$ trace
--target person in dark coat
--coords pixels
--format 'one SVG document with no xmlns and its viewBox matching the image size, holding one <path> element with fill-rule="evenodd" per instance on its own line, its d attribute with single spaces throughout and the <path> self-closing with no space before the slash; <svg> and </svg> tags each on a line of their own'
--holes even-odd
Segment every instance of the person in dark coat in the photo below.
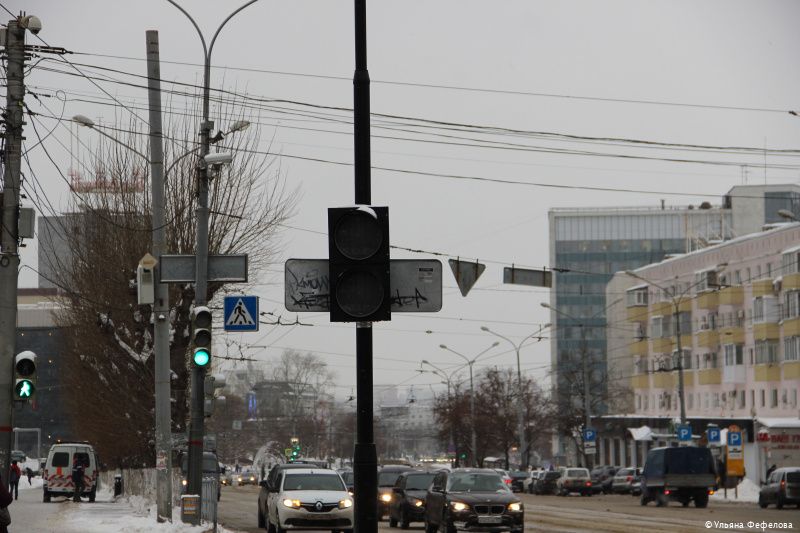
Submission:
<svg viewBox="0 0 800 533">
<path fill-rule="evenodd" d="M 74 490 L 73 501 L 77 502 L 81 502 L 81 494 L 84 488 L 84 482 L 85 466 L 76 454 L 73 461 L 72 472 L 72 479 L 74 486 Z"/>
<path fill-rule="evenodd" d="M 777 465 L 775 464 L 774 464 L 767 470 L 766 475 L 767 482 L 768 482 L 770 475 L 777 469 Z"/>
<path fill-rule="evenodd" d="M 12 460 L 10 469 L 10 473 L 9 492 L 13 495 L 14 499 L 18 499 L 18 493 L 19 481 L 21 477 L 21 471 L 16 460 Z"/>
<path fill-rule="evenodd" d="M 6 510 L 13 500 L 11 495 L 0 478 L 0 509 Z M 7 525 L 3 525 L 0 522 L 0 533 L 8 533 L 8 529 Z"/>
<path fill-rule="evenodd" d="M 31 468 L 30 467 L 26 467 L 25 471 L 29 482 L 29 485 L 32 485 L 32 481 L 31 480 L 33 476 L 33 472 Z"/>
</svg>

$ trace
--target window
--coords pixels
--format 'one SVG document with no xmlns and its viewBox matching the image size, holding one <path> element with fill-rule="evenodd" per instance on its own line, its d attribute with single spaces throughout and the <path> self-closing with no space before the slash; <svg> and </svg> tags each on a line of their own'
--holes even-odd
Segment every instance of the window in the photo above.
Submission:
<svg viewBox="0 0 800 533">
<path fill-rule="evenodd" d="M 687 397 L 687 408 L 689 409 L 693 409 L 693 397 L 694 395 L 690 393 Z"/>
<path fill-rule="evenodd" d="M 713 397 L 712 395 L 713 401 L 713 407 L 715 408 L 719 408 L 720 406 L 720 394 L 718 393 L 713 393 Z"/>
<path fill-rule="evenodd" d="M 771 389 L 770 394 L 771 398 L 770 407 L 774 408 L 778 406 L 778 390 L 776 389 Z"/>
<path fill-rule="evenodd" d="M 636 394 L 636 408 L 637 410 L 641 410 L 642 405 L 641 398 L 642 400 L 641 395 Z"/>
<path fill-rule="evenodd" d="M 770 278 L 771 278 L 772 274 L 772 267 L 771 263 L 767 263 L 766 267 L 767 277 Z"/>
<path fill-rule="evenodd" d="M 791 318 L 800 316 L 800 291 L 789 291 L 784 294 L 784 318 Z"/>
<path fill-rule="evenodd" d="M 800 269 L 798 269 L 798 259 L 800 256 L 800 252 L 796 251 L 788 253 L 782 255 L 782 271 L 784 274 L 788 274 L 800 272 Z"/>
<path fill-rule="evenodd" d="M 653 339 L 662 337 L 662 327 L 663 317 L 659 316 L 654 316 L 651 320 L 651 336 Z"/>
<path fill-rule="evenodd" d="M 739 409 L 744 409 L 745 407 L 745 390 L 741 390 L 738 395 L 739 405 L 738 404 Z"/>
<path fill-rule="evenodd" d="M 795 361 L 800 360 L 800 337 L 794 336 L 792 337 L 786 337 L 784 340 L 784 348 L 783 361 Z"/>
<path fill-rule="evenodd" d="M 760 405 L 761 407 L 765 407 L 766 405 L 766 398 L 765 389 L 761 389 L 760 392 Z"/>
<path fill-rule="evenodd" d="M 741 285 L 741 272 L 738 270 L 737 269 L 734 273 L 734 284 L 737 285 Z"/>
<path fill-rule="evenodd" d="M 755 348 L 755 354 L 756 364 L 770 364 L 778 362 L 778 345 L 777 341 L 756 341 Z"/>
<path fill-rule="evenodd" d="M 751 272 L 751 268 L 749 267 L 747 267 L 746 272 L 747 280 L 748 282 L 752 280 Z"/>
<path fill-rule="evenodd" d="M 757 297 L 753 299 L 753 322 L 763 322 L 764 318 L 764 301 L 763 297 Z"/>
<path fill-rule="evenodd" d="M 69 463 L 69 452 L 57 452 L 53 454 L 52 461 L 52 467 L 65 467 L 72 466 Z"/>
<path fill-rule="evenodd" d="M 628 290 L 626 295 L 627 299 L 627 307 L 636 306 L 642 306 L 648 304 L 648 291 L 646 287 L 643 287 L 632 290 Z"/>
<path fill-rule="evenodd" d="M 717 368 L 717 354 L 714 352 L 704 354 L 704 364 L 703 368 L 710 369 Z"/>
<path fill-rule="evenodd" d="M 751 407 L 755 407 L 755 391 L 751 389 L 750 392 L 750 403 Z"/>
<path fill-rule="evenodd" d="M 717 273 L 715 270 L 709 270 L 696 273 L 695 276 L 695 280 L 696 292 L 699 293 L 707 290 L 714 289 L 718 286 Z"/>
<path fill-rule="evenodd" d="M 743 365 L 743 345 L 727 344 L 724 347 L 724 352 L 725 366 Z"/>
<path fill-rule="evenodd" d="M 790 405 L 793 407 L 797 407 L 797 389 L 792 389 L 790 390 L 791 394 L 790 399 Z"/>
<path fill-rule="evenodd" d="M 761 279 L 762 275 L 762 270 L 761 265 L 757 265 L 756 270 L 756 279 Z"/>
</svg>

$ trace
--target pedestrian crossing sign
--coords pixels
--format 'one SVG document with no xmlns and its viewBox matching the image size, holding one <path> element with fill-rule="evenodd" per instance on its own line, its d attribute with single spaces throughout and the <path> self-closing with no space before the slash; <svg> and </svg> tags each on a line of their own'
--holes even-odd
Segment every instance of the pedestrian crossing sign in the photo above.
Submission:
<svg viewBox="0 0 800 533">
<path fill-rule="evenodd" d="M 235 295 L 224 297 L 224 330 L 235 332 L 249 332 L 258 331 L 259 327 L 258 296 Z"/>
</svg>

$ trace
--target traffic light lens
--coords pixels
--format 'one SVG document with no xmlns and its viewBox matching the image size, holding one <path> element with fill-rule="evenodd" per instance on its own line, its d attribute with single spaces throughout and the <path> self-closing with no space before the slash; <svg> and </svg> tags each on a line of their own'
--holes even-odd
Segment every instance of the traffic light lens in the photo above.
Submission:
<svg viewBox="0 0 800 533">
<path fill-rule="evenodd" d="M 368 213 L 356 210 L 348 213 L 339 220 L 334 231 L 334 242 L 336 247 L 342 255 L 352 260 L 363 260 L 371 257 L 379 250 L 383 242 L 383 233 L 377 219 Z"/>
<path fill-rule="evenodd" d="M 18 375 L 25 376 L 31 376 L 35 371 L 35 363 L 30 359 L 20 359 L 16 364 L 16 370 Z"/>
<path fill-rule="evenodd" d="M 204 347 L 210 345 L 211 341 L 211 335 L 210 331 L 203 329 L 199 329 L 195 331 L 194 340 L 195 345 Z"/>
<path fill-rule="evenodd" d="M 210 355 L 208 351 L 203 349 L 199 349 L 194 352 L 193 360 L 195 364 L 200 367 L 204 367 L 209 363 L 210 359 Z"/>
<path fill-rule="evenodd" d="M 350 315 L 356 317 L 362 317 L 369 316 L 380 308 L 384 298 L 384 292 L 382 283 L 371 271 L 352 270 L 343 274 L 336 283 L 336 300 L 341 309 Z"/>
<path fill-rule="evenodd" d="M 23 399 L 27 399 L 31 397 L 35 391 L 35 387 L 30 380 L 18 380 L 15 386 L 16 397 Z"/>
</svg>

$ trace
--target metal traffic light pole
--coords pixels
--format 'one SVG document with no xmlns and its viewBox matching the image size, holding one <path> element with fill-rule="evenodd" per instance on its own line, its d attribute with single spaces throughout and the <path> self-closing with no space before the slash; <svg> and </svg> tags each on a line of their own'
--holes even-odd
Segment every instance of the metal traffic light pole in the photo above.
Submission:
<svg viewBox="0 0 800 533">
<path fill-rule="evenodd" d="M 354 452 L 354 512 L 356 533 L 376 533 L 378 529 L 377 504 L 377 458 L 373 428 L 373 343 L 371 322 L 357 322 L 356 329 L 357 401 L 357 428 Z M 355 58 L 356 66 L 353 79 L 354 89 L 354 132 L 355 204 L 360 205 L 371 205 L 370 113 L 369 74 L 367 68 L 366 11 L 366 0 L 354 0 L 355 12 Z"/>
</svg>

